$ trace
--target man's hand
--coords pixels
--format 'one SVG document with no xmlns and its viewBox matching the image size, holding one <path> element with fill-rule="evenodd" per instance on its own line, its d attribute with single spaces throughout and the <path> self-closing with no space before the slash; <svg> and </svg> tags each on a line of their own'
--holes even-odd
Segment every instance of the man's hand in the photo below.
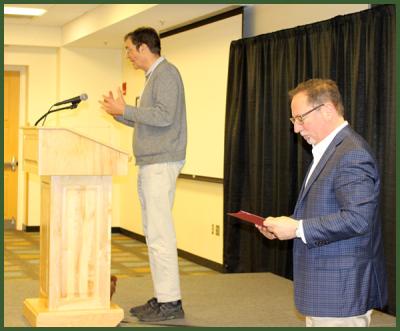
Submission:
<svg viewBox="0 0 400 331">
<path fill-rule="evenodd" d="M 286 240 L 296 238 L 296 230 L 298 226 L 299 222 L 291 218 L 284 216 L 279 217 L 270 217 L 266 218 L 264 222 L 263 221 L 264 226 L 257 226 L 260 232 L 269 239 L 273 239 Z"/>
<path fill-rule="evenodd" d="M 118 98 L 116 99 L 115 100 L 113 94 L 110 90 L 108 96 L 107 95 L 103 95 L 103 100 L 98 101 L 102 106 L 103 109 L 109 114 L 113 116 L 123 115 L 125 108 L 126 103 L 123 97 L 122 92 L 120 88 L 118 88 Z"/>
<path fill-rule="evenodd" d="M 267 238 L 271 240 L 278 238 L 274 235 L 275 234 L 269 231 L 268 230 L 265 226 L 255 225 L 256 227 L 260 232 L 261 233 Z"/>
</svg>

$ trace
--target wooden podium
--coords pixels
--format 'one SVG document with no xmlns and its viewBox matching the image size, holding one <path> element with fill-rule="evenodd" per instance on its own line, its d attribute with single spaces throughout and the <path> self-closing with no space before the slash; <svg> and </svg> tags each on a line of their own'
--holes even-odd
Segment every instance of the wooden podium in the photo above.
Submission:
<svg viewBox="0 0 400 331">
<path fill-rule="evenodd" d="M 111 233 L 112 201 L 112 175 L 126 175 L 128 171 L 128 154 L 69 129 L 57 128 L 24 128 L 23 163 L 24 171 L 40 175 L 41 184 L 40 258 L 40 298 L 29 298 L 24 301 L 24 315 L 32 326 L 116 326 L 123 319 L 124 313 L 121 308 L 110 302 Z"/>
</svg>

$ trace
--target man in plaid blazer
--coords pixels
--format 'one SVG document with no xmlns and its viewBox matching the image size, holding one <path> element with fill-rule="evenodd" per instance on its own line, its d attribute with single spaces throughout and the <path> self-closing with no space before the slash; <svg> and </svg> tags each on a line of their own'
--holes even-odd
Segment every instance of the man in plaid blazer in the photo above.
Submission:
<svg viewBox="0 0 400 331">
<path fill-rule="evenodd" d="M 344 119 L 343 105 L 337 85 L 332 80 L 312 79 L 298 85 L 294 90 L 290 91 L 292 115 L 291 121 L 294 125 L 294 131 L 302 136 L 312 147 L 313 159 L 303 184 L 292 217 L 267 217 L 262 228 L 257 226 L 261 233 L 268 238 L 281 240 L 294 239 L 293 252 L 295 303 L 299 311 L 306 316 L 306 326 L 369 326 L 372 308 L 381 308 L 386 304 L 387 294 L 386 279 L 381 230 L 378 214 L 378 204 L 380 189 L 380 181 L 376 162 L 366 141 L 353 130 Z"/>
</svg>

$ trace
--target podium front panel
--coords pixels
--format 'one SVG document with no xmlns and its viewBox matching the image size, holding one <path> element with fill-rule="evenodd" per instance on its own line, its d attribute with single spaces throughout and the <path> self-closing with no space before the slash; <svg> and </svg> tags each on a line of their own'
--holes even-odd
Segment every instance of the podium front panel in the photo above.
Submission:
<svg viewBox="0 0 400 331">
<path fill-rule="evenodd" d="M 43 236 L 49 236 L 49 246 L 43 249 L 45 251 L 41 257 L 41 271 L 45 279 L 41 281 L 41 294 L 47 294 L 49 310 L 87 309 L 87 307 L 98 309 L 109 307 L 110 301 L 111 231 L 111 197 L 112 181 L 110 176 L 52 176 L 50 186 L 50 220 L 48 225 L 44 224 Z M 48 274 L 44 274 L 46 267 L 48 267 Z M 42 221 L 46 223 L 46 217 L 42 217 Z"/>
</svg>

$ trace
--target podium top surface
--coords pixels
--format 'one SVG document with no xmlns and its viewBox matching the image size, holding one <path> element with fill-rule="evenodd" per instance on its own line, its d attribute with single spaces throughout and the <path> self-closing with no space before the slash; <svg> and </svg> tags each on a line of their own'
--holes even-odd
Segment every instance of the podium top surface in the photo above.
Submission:
<svg viewBox="0 0 400 331">
<path fill-rule="evenodd" d="M 23 166 L 25 171 L 38 174 L 42 176 L 63 175 L 127 175 L 129 156 L 127 152 L 115 147 L 75 130 L 69 128 L 55 127 L 23 127 Z"/>
<path fill-rule="evenodd" d="M 77 135 L 93 141 L 94 142 L 101 144 L 118 152 L 130 155 L 131 153 L 127 151 L 122 149 L 102 140 L 97 137 L 91 136 L 91 135 L 72 128 L 64 127 L 34 127 L 28 126 L 30 127 L 21 127 L 21 128 L 24 132 L 28 132 L 31 131 L 31 132 L 43 130 L 46 131 L 46 130 L 53 131 L 66 131 Z M 90 127 L 86 128 L 90 130 Z"/>
</svg>

